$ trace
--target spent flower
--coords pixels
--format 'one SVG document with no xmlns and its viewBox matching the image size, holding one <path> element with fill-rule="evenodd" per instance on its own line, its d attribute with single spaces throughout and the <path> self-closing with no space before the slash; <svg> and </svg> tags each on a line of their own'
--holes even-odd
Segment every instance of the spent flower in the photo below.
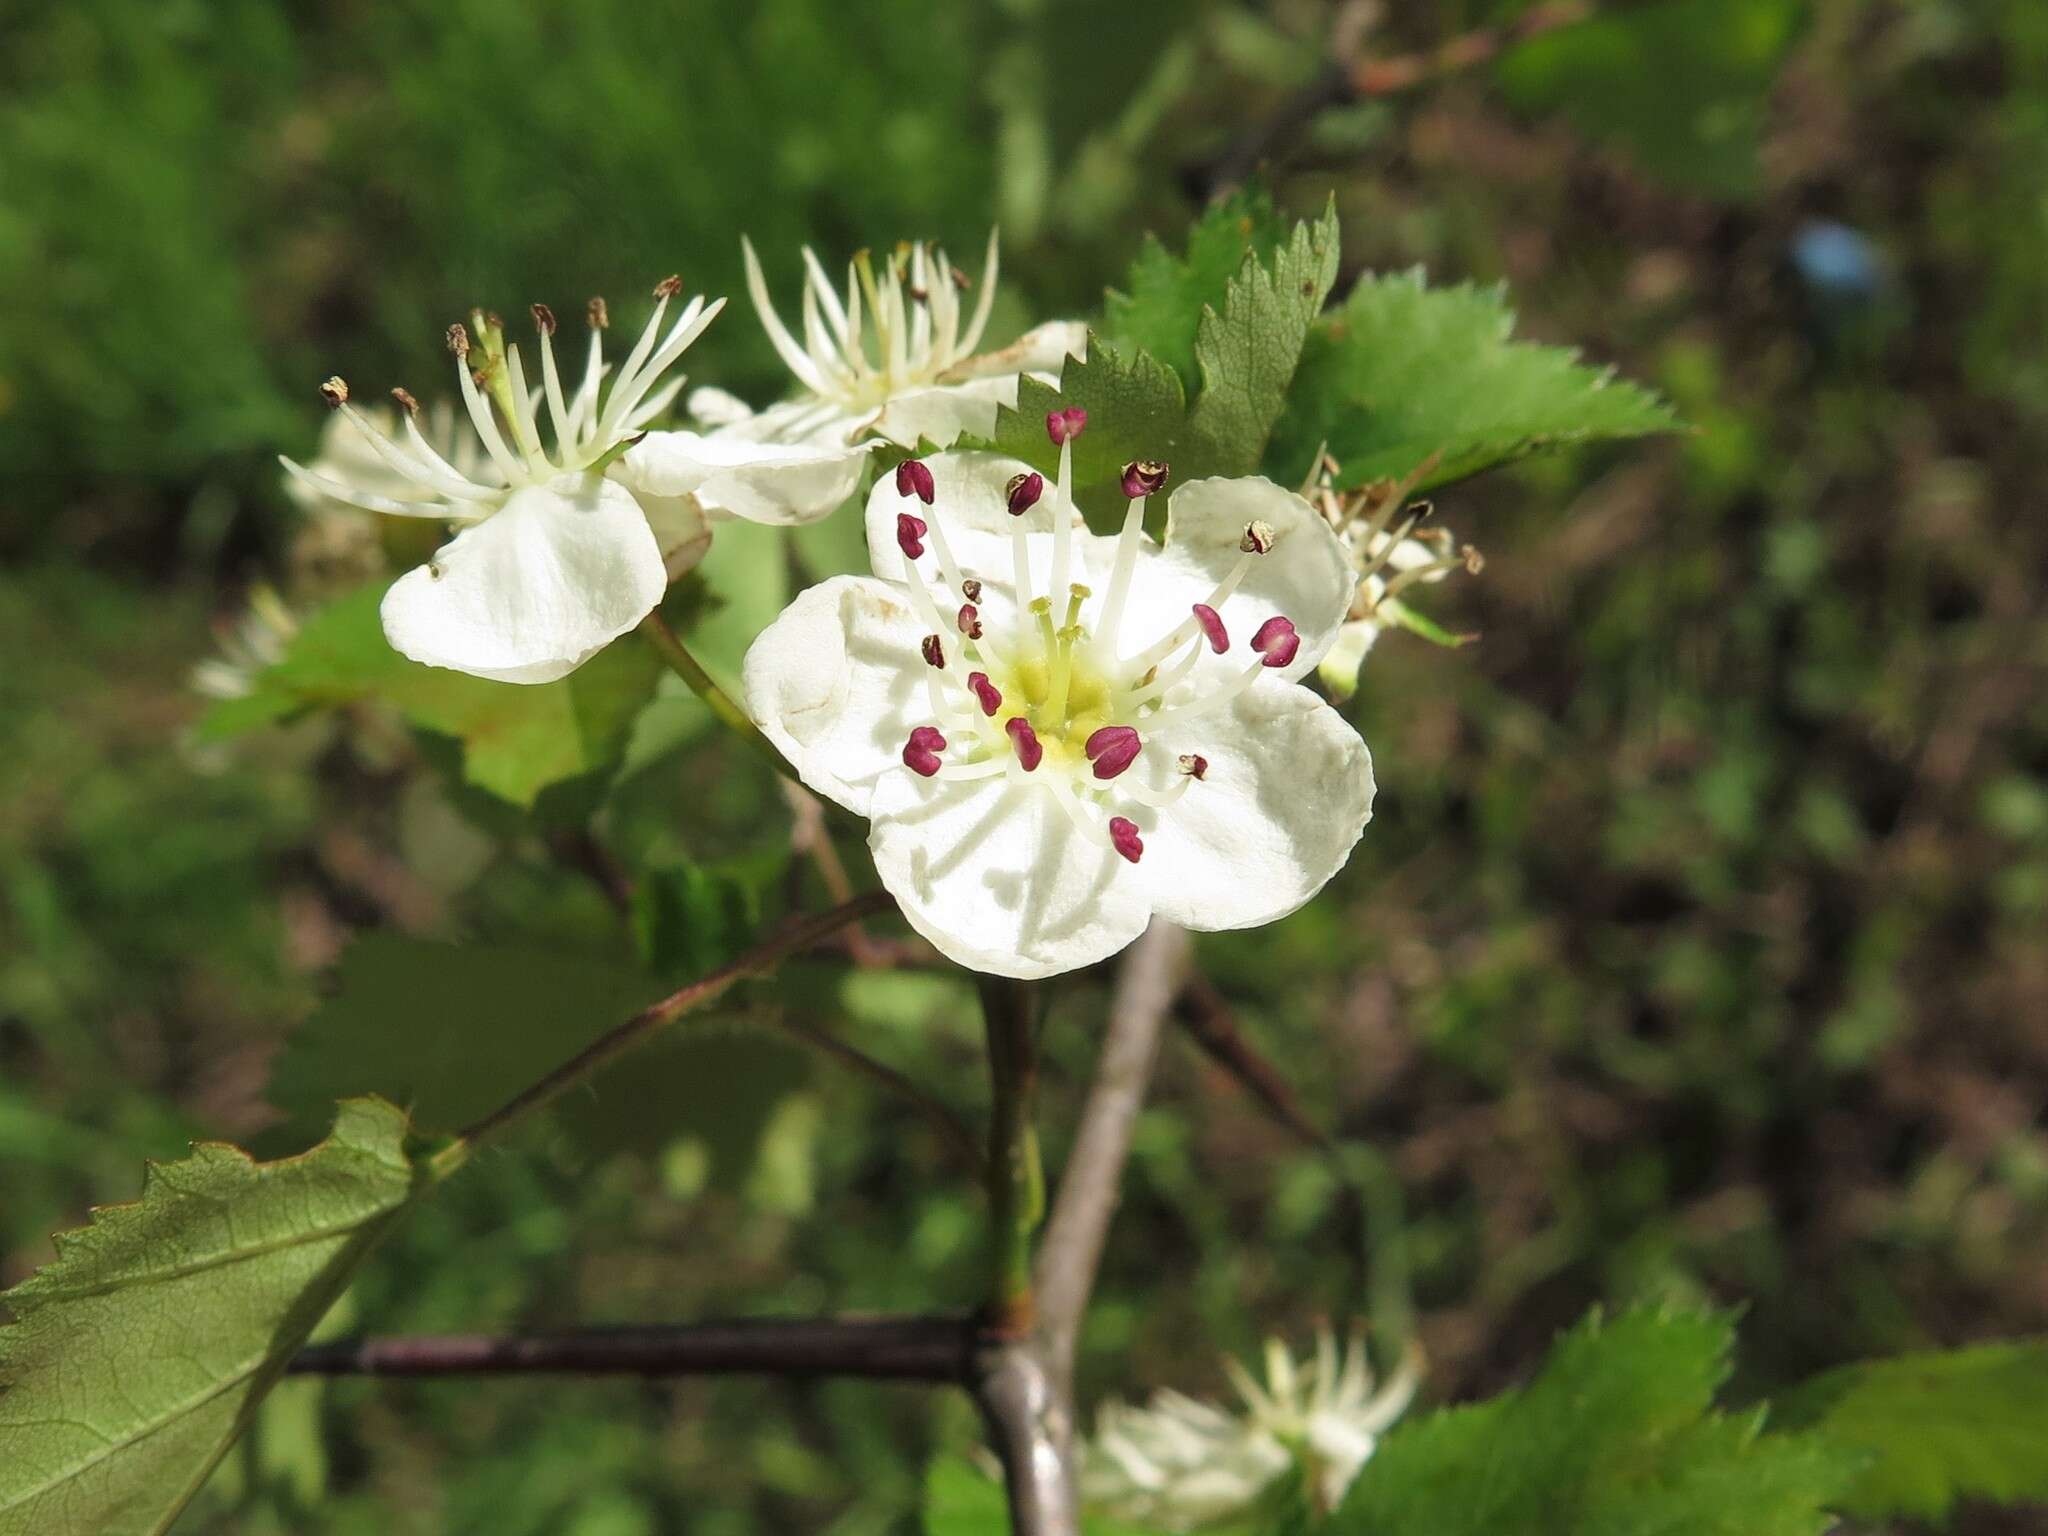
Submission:
<svg viewBox="0 0 2048 1536">
<path fill-rule="evenodd" d="M 752 715 L 811 787 L 870 820 L 875 866 L 911 924 L 954 961 L 993 974 L 1036 978 L 1104 959 L 1137 936 L 1155 913 L 1198 931 L 1256 926 L 1292 913 L 1336 874 L 1369 818 L 1374 788 L 1370 756 L 1358 733 L 1299 680 L 1326 653 L 1346 616 L 1356 579 L 1338 538 L 1304 499 L 1261 478 L 1195 480 L 1171 492 L 1164 546 L 1143 532 L 1147 494 L 1131 497 L 1119 536 L 1091 535 L 1070 498 L 1072 438 L 1086 423 L 1078 411 L 1047 424 L 1062 451 L 1056 480 L 992 452 L 942 453 L 917 474 L 877 483 L 867 509 L 872 577 L 839 576 L 803 593 L 753 644 L 743 670 Z M 1126 479 L 1149 495 L 1166 482 L 1163 464 Z"/>
</svg>

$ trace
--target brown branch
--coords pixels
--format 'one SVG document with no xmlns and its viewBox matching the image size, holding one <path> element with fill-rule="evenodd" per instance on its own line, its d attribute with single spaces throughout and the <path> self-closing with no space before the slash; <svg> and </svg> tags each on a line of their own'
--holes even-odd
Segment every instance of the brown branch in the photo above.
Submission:
<svg viewBox="0 0 2048 1536">
<path fill-rule="evenodd" d="M 1079 1495 L 1072 1459 L 1073 1417 L 1071 1391 L 1056 1384 L 1036 1342 L 1013 1341 L 990 1346 L 977 1360 L 973 1393 L 985 1421 L 989 1442 L 1003 1468 L 1012 1536 L 1079 1536 Z"/>
<path fill-rule="evenodd" d="M 1480 28 L 1452 37 L 1437 47 L 1402 56 L 1373 58 L 1360 56 L 1355 49 L 1340 49 L 1338 60 L 1358 96 L 1373 97 L 1395 93 L 1490 61 L 1508 47 L 1546 32 L 1584 21 L 1594 12 L 1590 0 L 1549 0 L 1498 26 Z"/>
<path fill-rule="evenodd" d="M 1098 1064 L 1039 1252 L 1036 1280 L 1040 1337 L 1047 1368 L 1062 1400 L 1070 1400 L 1075 1346 L 1081 1320 L 1093 1287 L 1110 1223 L 1118 1202 L 1133 1131 L 1156 1061 L 1162 1033 L 1191 943 L 1184 929 L 1157 918 L 1125 955 Z"/>
<path fill-rule="evenodd" d="M 1274 1122 L 1315 1151 L 1334 1151 L 1334 1139 L 1303 1109 L 1287 1076 L 1240 1031 L 1228 1002 L 1206 977 L 1191 976 L 1174 1003 L 1174 1014 L 1191 1040 L 1265 1109 Z"/>
<path fill-rule="evenodd" d="M 721 1374 L 763 1374 L 796 1377 L 828 1376 L 968 1385 L 973 1379 L 977 1330 L 971 1320 L 954 1316 L 865 1318 L 749 1319 L 665 1327 L 629 1327 L 503 1336 L 467 1335 L 356 1339 L 309 1347 L 290 1362 L 288 1375 L 428 1377 L 492 1375 L 619 1375 L 652 1378 Z"/>
</svg>

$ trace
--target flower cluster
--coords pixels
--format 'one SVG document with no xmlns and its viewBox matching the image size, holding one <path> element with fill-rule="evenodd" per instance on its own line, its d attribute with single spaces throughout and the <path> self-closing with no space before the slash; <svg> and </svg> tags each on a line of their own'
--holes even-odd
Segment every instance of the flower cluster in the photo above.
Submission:
<svg viewBox="0 0 2048 1536">
<path fill-rule="evenodd" d="M 1369 817 L 1375 784 L 1365 742 L 1299 680 L 1333 645 L 1353 598 L 1353 568 L 1338 537 L 1307 502 L 1261 478 L 1197 480 L 1172 492 L 1163 546 L 1143 531 L 1147 503 L 1167 482 L 1167 465 L 1135 462 L 1123 474 L 1127 510 L 1119 536 L 1092 535 L 1071 498 L 1071 446 L 1086 417 L 1073 409 L 1047 418 L 1061 463 L 1054 481 L 1007 457 L 972 451 L 907 462 L 872 491 L 866 521 L 873 577 L 837 577 L 805 592 L 752 646 L 744 667 L 748 709 L 808 785 L 869 820 L 875 866 L 911 924 L 950 958 L 979 970 L 1028 979 L 1072 969 L 1116 952 L 1159 914 L 1194 930 L 1264 925 L 1300 907 L 1340 869 Z"/>
<path fill-rule="evenodd" d="M 1413 1349 L 1386 1385 L 1377 1387 L 1361 1335 L 1341 1351 L 1332 1332 L 1324 1328 L 1312 1358 L 1298 1363 L 1281 1339 L 1266 1342 L 1266 1380 L 1261 1384 L 1234 1359 L 1223 1364 L 1242 1405 L 1237 1413 L 1169 1390 L 1156 1393 L 1143 1409 L 1112 1401 L 1098 1412 L 1096 1435 L 1086 1444 L 1082 1492 L 1090 1507 L 1119 1520 L 1162 1531 L 1190 1531 L 1248 1513 L 1275 1480 L 1298 1469 L 1319 1514 L 1334 1510 L 1385 1432 L 1410 1404 L 1420 1381 L 1420 1356 Z"/>
</svg>

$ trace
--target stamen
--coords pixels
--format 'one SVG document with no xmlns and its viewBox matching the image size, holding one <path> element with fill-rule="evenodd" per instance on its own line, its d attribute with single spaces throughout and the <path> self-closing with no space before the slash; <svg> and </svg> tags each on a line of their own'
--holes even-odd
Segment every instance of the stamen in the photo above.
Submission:
<svg viewBox="0 0 2048 1536">
<path fill-rule="evenodd" d="M 1255 633 L 1251 642 L 1252 649 L 1264 657 L 1263 665 L 1270 668 L 1284 667 L 1293 661 L 1300 647 L 1300 638 L 1293 623 L 1283 616 L 1276 615 L 1265 621 Z"/>
<path fill-rule="evenodd" d="M 1039 500 L 1043 492 L 1044 484 L 1043 478 L 1038 472 L 1026 472 L 1013 477 L 1006 483 L 1006 507 L 1012 516 L 1020 516 Z"/>
<path fill-rule="evenodd" d="M 936 634 L 928 634 L 922 640 L 921 649 L 924 659 L 929 666 L 942 670 L 946 664 L 941 638 Z"/>
<path fill-rule="evenodd" d="M 1141 540 L 1145 501 L 1143 497 L 1134 497 L 1129 501 L 1119 538 L 1108 595 L 1100 617 L 1101 638 L 1112 656 L 1118 654 L 1121 616 L 1128 593 Z"/>
<path fill-rule="evenodd" d="M 1255 521 L 1246 525 L 1239 546 L 1242 553 L 1254 555 L 1263 555 L 1270 552 L 1276 541 L 1277 535 L 1271 525 L 1261 521 Z"/>
<path fill-rule="evenodd" d="M 1088 414 L 1084 408 L 1070 407 L 1065 409 L 1048 412 L 1046 419 L 1046 429 L 1051 442 L 1056 446 L 1065 446 L 1071 439 L 1080 435 L 1086 429 Z"/>
<path fill-rule="evenodd" d="M 323 401 L 331 409 L 338 409 L 349 400 L 349 389 L 345 380 L 338 376 L 332 376 L 320 384 L 319 392 Z"/>
<path fill-rule="evenodd" d="M 1122 476 L 1122 490 L 1125 497 L 1140 499 L 1156 494 L 1163 488 L 1167 480 L 1170 466 L 1162 461 L 1140 460 L 1125 465 Z"/>
<path fill-rule="evenodd" d="M 978 611 L 975 605 L 971 602 L 960 605 L 956 621 L 958 630 L 970 640 L 982 638 L 983 627 L 978 617 Z"/>
<path fill-rule="evenodd" d="M 1094 778 L 1110 781 L 1126 771 L 1141 753 L 1143 742 L 1137 730 L 1129 725 L 1112 725 L 1100 728 L 1089 736 L 1084 745 L 1084 754 L 1093 764 Z"/>
<path fill-rule="evenodd" d="M 1038 740 L 1030 722 L 1022 716 L 1015 716 L 1006 722 L 1004 729 L 1011 739 L 1019 762 L 1025 772 L 1033 771 L 1041 764 L 1044 749 Z"/>
<path fill-rule="evenodd" d="M 1139 671 L 1154 667 L 1207 627 L 1201 623 L 1198 612 L 1191 612 L 1191 617 L 1138 655 L 1125 661 L 1126 668 Z M 1245 548 L 1231 569 L 1213 591 L 1196 608 L 1206 607 L 1219 612 L 1221 607 L 1236 590 L 1258 553 Z"/>
<path fill-rule="evenodd" d="M 609 328 L 608 308 L 605 299 L 601 296 L 594 296 L 587 301 L 586 312 L 587 323 L 592 330 L 599 331 Z"/>
<path fill-rule="evenodd" d="M 900 549 L 907 559 L 916 560 L 924 554 L 923 538 L 929 529 L 924 520 L 908 513 L 898 513 L 896 529 L 897 539 Z"/>
<path fill-rule="evenodd" d="M 977 671 L 969 674 L 967 681 L 969 688 L 974 694 L 985 716 L 993 718 L 1002 706 L 1003 695 L 991 682 L 986 673 Z"/>
<path fill-rule="evenodd" d="M 1070 437 L 1061 444 L 1058 477 L 1058 498 L 1054 510 L 1054 543 L 1049 592 L 1055 594 L 1068 586 L 1071 531 L 1075 511 L 1070 492 L 1072 480 L 1071 464 L 1072 450 Z"/>
<path fill-rule="evenodd" d="M 1205 779 L 1209 765 L 1207 758 L 1199 754 L 1183 754 L 1178 757 L 1177 765 L 1181 773 L 1191 779 L 1199 781 Z"/>
<path fill-rule="evenodd" d="M 920 726 L 913 729 L 902 752 L 902 760 L 912 771 L 928 778 L 937 774 L 943 763 L 939 755 L 946 750 L 947 740 L 937 728 L 930 726 Z"/>
<path fill-rule="evenodd" d="M 928 506 L 934 503 L 935 485 L 931 470 L 923 463 L 912 458 L 903 462 L 897 467 L 895 479 L 898 495 L 906 497 L 915 496 Z"/>
<path fill-rule="evenodd" d="M 1215 608 L 1207 604 L 1197 603 L 1192 606 L 1193 614 L 1214 653 L 1222 654 L 1228 651 L 1230 643 L 1229 635 L 1222 619 Z"/>
<path fill-rule="evenodd" d="M 961 594 L 970 603 L 979 603 L 982 596 L 982 584 L 978 579 L 968 578 L 961 582 L 960 587 Z"/>
<path fill-rule="evenodd" d="M 1112 845 L 1117 853 L 1133 864 L 1138 863 L 1142 855 L 1144 846 L 1138 827 L 1127 818 L 1118 816 L 1110 818 L 1108 825 Z"/>
</svg>

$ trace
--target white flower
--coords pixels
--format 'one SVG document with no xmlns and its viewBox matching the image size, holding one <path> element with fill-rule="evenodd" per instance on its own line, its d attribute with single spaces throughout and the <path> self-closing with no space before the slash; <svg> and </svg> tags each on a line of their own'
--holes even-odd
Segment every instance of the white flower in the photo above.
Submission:
<svg viewBox="0 0 2048 1536">
<path fill-rule="evenodd" d="M 460 324 L 448 332 L 462 398 L 474 434 L 447 431 L 433 415 L 422 432 L 418 402 L 400 390 L 402 438 L 350 403 L 347 384 L 332 378 L 322 389 L 354 434 L 324 440 L 322 458 L 309 468 L 283 461 L 304 494 L 386 514 L 444 519 L 460 531 L 429 560 L 391 585 L 382 607 L 385 632 L 393 647 L 415 660 L 504 681 L 540 684 L 563 676 L 641 620 L 660 600 L 670 578 L 700 558 L 711 535 L 700 493 L 722 494 L 721 505 L 763 521 L 793 521 L 831 510 L 859 478 L 861 454 L 809 453 L 768 447 L 712 465 L 688 463 L 671 452 L 657 466 L 635 466 L 629 451 L 680 391 L 683 379 L 660 380 L 724 306 L 693 297 L 664 334 L 661 324 L 681 285 L 670 278 L 657 286 L 654 314 L 608 385 L 601 337 L 609 320 L 602 300 L 590 304 L 590 343 L 582 380 L 566 390 L 554 354 L 555 317 L 544 305 L 532 307 L 539 336 L 541 382 L 530 385 L 517 345 L 507 345 L 496 317 L 475 314 L 476 339 Z M 817 460 L 834 460 L 845 487 L 829 506 L 809 507 Z M 542 447 L 542 419 L 550 429 L 552 448 Z"/>
<path fill-rule="evenodd" d="M 1422 525 L 1433 509 L 1426 503 L 1410 507 L 1407 493 L 1435 461 L 1434 456 L 1405 481 L 1378 480 L 1350 493 L 1334 489 L 1338 464 L 1323 454 L 1305 490 L 1341 541 L 1357 574 L 1357 586 L 1348 619 L 1318 672 L 1333 695 L 1343 699 L 1355 690 L 1361 665 L 1387 623 L 1407 628 L 1441 644 L 1457 645 L 1474 637 L 1450 635 L 1412 609 L 1401 595 L 1418 584 L 1440 582 L 1457 569 L 1476 574 L 1484 565 L 1478 550 L 1469 544 L 1460 546 L 1447 528 Z"/>
<path fill-rule="evenodd" d="M 1390 1425 L 1406 1410 L 1420 1381 L 1420 1355 L 1412 1349 L 1395 1376 L 1377 1392 L 1361 1336 L 1341 1353 L 1327 1327 L 1318 1333 L 1316 1356 L 1298 1364 L 1280 1339 L 1268 1340 L 1263 1386 L 1233 1359 L 1224 1364 L 1243 1406 L 1237 1413 L 1169 1391 L 1157 1392 L 1143 1409 L 1112 1401 L 1099 1410 L 1096 1434 L 1086 1447 L 1082 1472 L 1084 1502 L 1109 1517 L 1163 1530 L 1187 1531 L 1247 1513 L 1263 1493 L 1290 1468 L 1300 1467 L 1319 1514 L 1334 1510 Z"/>
<path fill-rule="evenodd" d="M 1066 356 L 1084 354 L 1087 328 L 1078 322 L 1049 322 L 995 353 L 974 355 L 991 312 L 998 266 L 996 234 L 992 233 L 972 315 L 962 313 L 962 292 L 968 282 L 942 251 L 920 244 L 896 249 L 878 272 L 866 251 L 851 261 L 843 301 L 810 248 L 802 251 L 807 274 L 802 301 L 802 345 L 783 323 L 771 300 L 752 244 L 742 241 L 750 295 L 767 335 L 801 387 L 797 397 L 757 414 L 724 390 L 698 390 L 689 401 L 691 414 L 714 429 L 710 439 L 841 445 L 871 433 L 913 450 L 923 441 L 944 448 L 964 434 L 985 436 L 993 431 L 999 405 L 1015 405 L 1020 376 L 1027 373 L 1053 384 Z"/>
<path fill-rule="evenodd" d="M 1134 463 L 1124 474 L 1129 505 L 1120 538 L 1090 535 L 1067 494 L 1071 446 L 1063 446 L 1058 484 L 994 453 L 954 453 L 907 463 L 870 495 L 867 523 L 873 577 L 837 577 L 805 592 L 754 642 L 744 666 L 752 715 L 811 787 L 870 820 L 875 866 L 911 924 L 956 962 L 1014 978 L 1060 973 L 1109 956 L 1136 937 L 1155 913 L 1201 931 L 1255 926 L 1286 916 L 1313 896 L 1342 865 L 1369 817 L 1374 788 L 1370 757 L 1356 731 L 1298 681 L 1333 643 L 1353 592 L 1353 572 L 1335 535 L 1303 499 L 1260 478 L 1196 480 L 1173 493 L 1164 548 L 1142 532 L 1145 498 L 1165 481 L 1165 466 Z M 1049 420 L 1057 442 L 1086 420 L 1077 410 Z"/>
<path fill-rule="evenodd" d="M 219 654 L 196 663 L 189 674 L 190 687 L 205 697 L 221 700 L 239 699 L 252 693 L 257 675 L 282 660 L 299 627 L 288 603 L 269 585 L 258 585 L 250 591 L 248 609 L 231 625 L 217 628 Z"/>
</svg>

